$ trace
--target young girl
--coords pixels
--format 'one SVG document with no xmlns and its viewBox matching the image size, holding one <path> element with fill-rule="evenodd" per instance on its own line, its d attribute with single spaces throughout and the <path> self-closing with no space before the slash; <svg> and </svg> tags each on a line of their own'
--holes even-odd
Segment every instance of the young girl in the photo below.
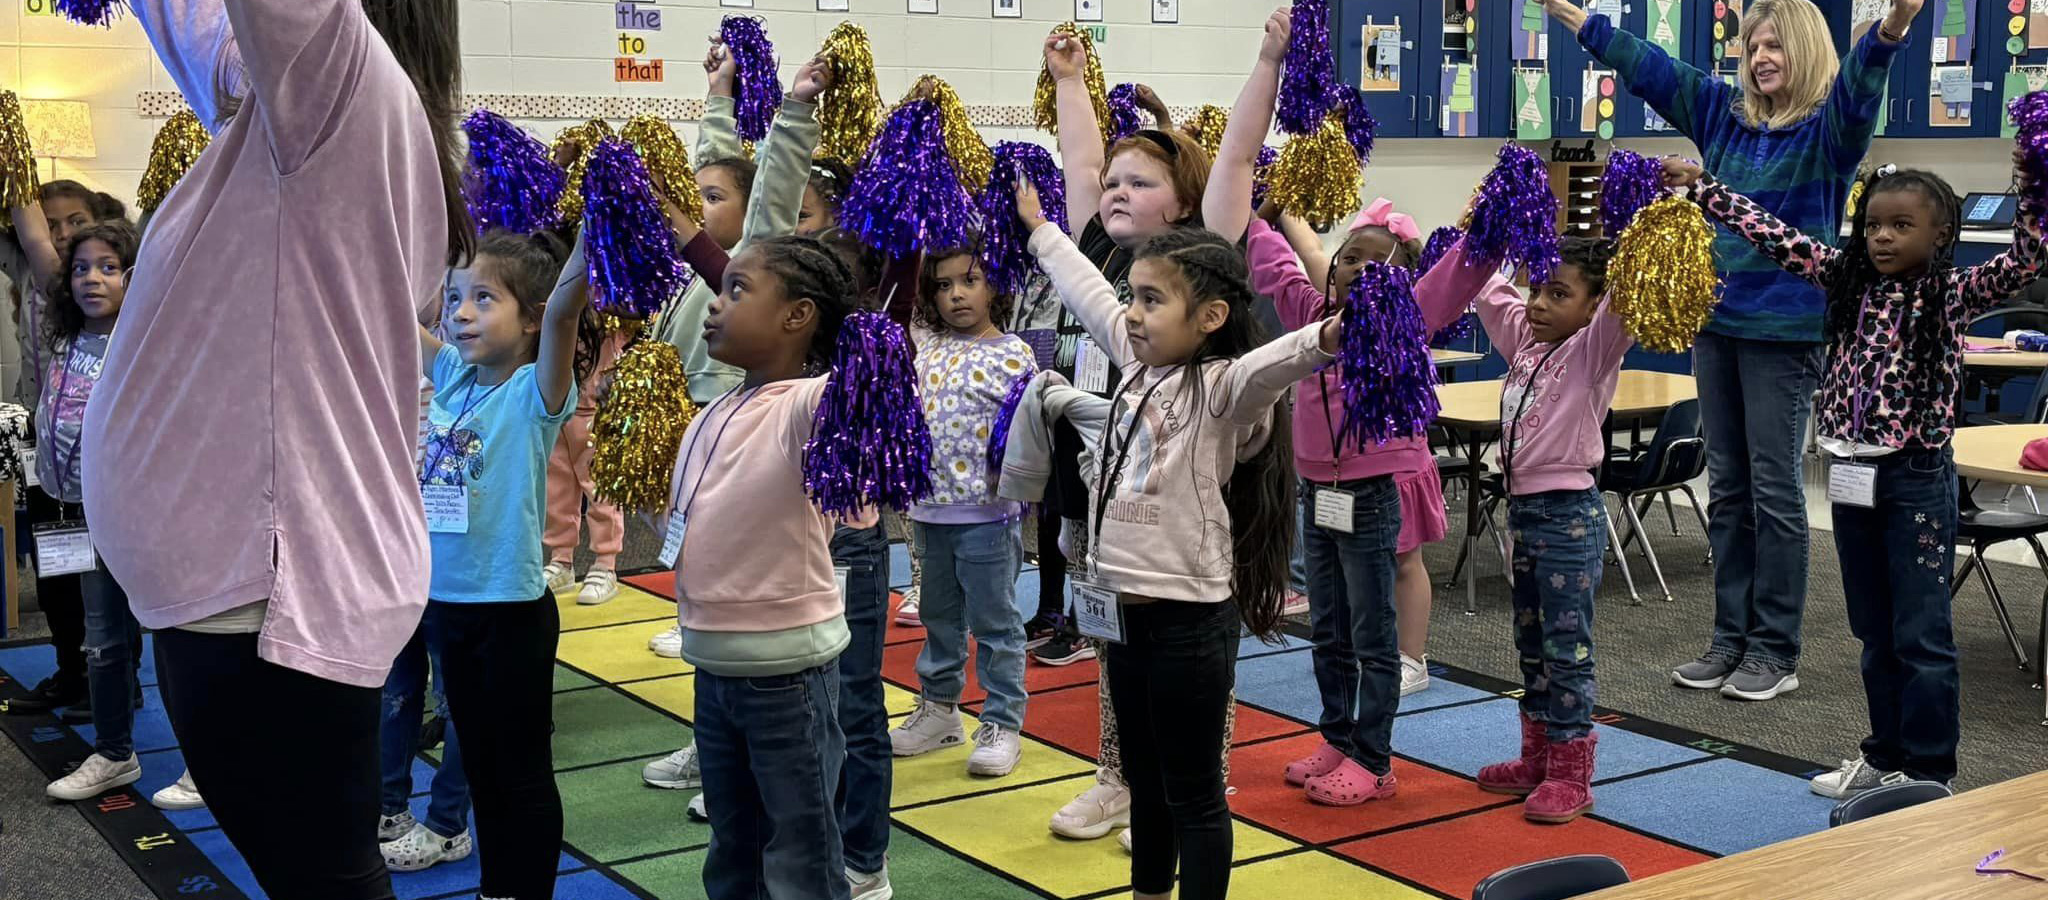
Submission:
<svg viewBox="0 0 2048 900">
<path fill-rule="evenodd" d="M 542 573 L 550 591 L 563 591 L 575 583 L 574 558 L 582 526 L 588 526 L 593 559 L 576 599 L 579 605 L 600 605 L 618 595 L 617 559 L 624 542 L 624 511 L 595 495 L 591 467 L 594 450 L 589 434 L 597 409 L 599 383 L 623 350 L 630 333 L 623 330 L 601 335 L 588 360 L 578 367 L 587 373 L 578 388 L 578 407 L 564 426 L 548 461 L 545 528 L 542 537 L 549 561 Z"/>
<path fill-rule="evenodd" d="M 551 765 L 551 685 L 560 614 L 542 576 L 540 535 L 546 486 L 545 460 L 576 405 L 575 346 L 578 323 L 588 299 L 581 243 L 564 264 L 564 246 L 554 235 L 493 233 L 484 238 L 470 267 L 451 271 L 442 304 L 446 344 L 422 327 L 419 331 L 422 360 L 437 388 L 420 478 L 433 550 L 432 582 L 424 622 L 429 647 L 443 666 L 451 719 L 464 737 L 464 759 L 484 852 L 480 896 L 537 900 L 552 896 L 562 831 L 562 812 Z M 437 836 L 444 851 L 454 852 L 457 836 Z"/>
<path fill-rule="evenodd" d="M 994 323 L 1009 319 L 1016 298 L 998 293 L 983 276 L 975 251 L 959 248 L 929 255 L 916 320 L 926 334 L 918 345 L 917 368 L 927 420 L 935 424 L 931 499 L 912 508 L 925 573 L 921 612 L 926 638 L 916 665 L 922 690 L 917 710 L 890 734 L 895 756 L 916 756 L 964 742 L 958 704 L 964 684 L 970 630 L 980 647 L 975 660 L 987 696 L 967 766 L 970 775 L 1007 776 L 1018 762 L 1026 707 L 1024 625 L 1013 596 L 1021 562 L 1021 504 L 995 497 L 996 472 L 988 471 L 988 442 L 1015 380 L 1036 374 L 1031 348 L 1015 335 L 1004 334 Z"/>
<path fill-rule="evenodd" d="M 794 233 L 808 237 L 815 237 L 826 231 L 837 227 L 839 210 L 853 179 L 853 173 L 846 164 L 836 160 L 820 159 L 812 163 Z"/>
<path fill-rule="evenodd" d="M 2012 248 L 1981 265 L 1957 268 L 1952 258 L 1960 217 L 1956 194 L 1933 173 L 1883 166 L 1870 175 L 1851 213 L 1852 234 L 1840 249 L 1801 233 L 1688 163 L 1666 159 L 1667 182 L 1698 185 L 1695 197 L 1708 214 L 1786 269 L 1828 294 L 1828 340 L 1818 415 L 1820 443 L 1830 456 L 1829 492 L 1852 629 L 1863 645 L 1862 672 L 1871 726 L 1858 758 L 1812 780 L 1812 791 L 1835 799 L 1909 779 L 1947 783 L 1955 776 L 1960 725 L 1957 653 L 1951 626 L 1949 574 L 1953 571 L 1958 485 L 1950 444 L 1963 371 L 1963 337 L 1969 320 L 2006 300 L 2032 281 L 2042 262 L 2041 223 L 2028 214 L 2017 223 Z"/>
<path fill-rule="evenodd" d="M 127 593 L 90 550 L 89 526 L 81 509 L 82 418 L 86 404 L 102 372 L 108 343 L 125 296 L 129 272 L 136 262 L 139 237 L 131 225 L 121 222 L 81 228 L 67 243 L 68 276 L 53 283 L 43 338 L 50 363 L 36 417 L 38 489 L 58 505 L 59 517 L 37 527 L 40 584 L 71 577 L 83 598 L 85 652 L 95 750 L 77 769 L 47 786 L 48 797 L 63 801 L 83 800 L 137 780 L 143 771 L 132 744 L 134 709 L 140 693 L 135 666 L 141 655 L 141 629 L 129 609 Z M 54 554 L 60 545 L 83 550 L 87 558 L 59 560 Z"/>
<path fill-rule="evenodd" d="M 1325 319 L 1259 348 L 1250 310 L 1255 298 L 1241 252 L 1209 231 L 1181 228 L 1150 239 L 1133 256 L 1128 307 L 1118 302 L 1116 287 L 1042 215 L 1034 189 L 1020 185 L 1018 208 L 1032 234 L 1030 249 L 1094 341 L 1125 373 L 1088 487 L 1090 502 L 1081 530 L 1077 607 L 1097 614 L 1094 636 L 1111 639 L 1105 672 L 1121 735 L 1122 774 L 1131 796 L 1133 890 L 1138 898 L 1168 897 L 1179 871 L 1179 896 L 1188 900 L 1226 897 L 1232 856 L 1231 820 L 1215 748 L 1227 745 L 1240 623 L 1262 637 L 1277 629 L 1293 532 L 1293 481 L 1285 469 L 1289 429 L 1275 406 L 1290 385 L 1332 360 L 1338 322 Z"/>
<path fill-rule="evenodd" d="M 1610 242 L 1567 237 L 1560 242 L 1561 260 L 1546 283 L 1534 286 L 1524 304 L 1506 278 L 1477 265 L 1467 265 L 1462 240 L 1422 278 L 1415 291 L 1428 322 L 1449 322 L 1477 295 L 1480 320 L 1493 344 L 1510 363 L 1501 408 L 1500 463 L 1509 494 L 1508 527 L 1512 543 L 1514 639 L 1523 675 L 1520 759 L 1482 768 L 1476 779 L 1483 790 L 1526 796 L 1524 818 L 1539 823 L 1567 823 L 1590 809 L 1596 737 L 1590 719 L 1596 700 L 1592 633 L 1593 601 L 1602 575 L 1607 513 L 1591 473 L 1605 460 L 1604 420 L 1611 405 L 1621 363 L 1633 340 L 1604 302 Z"/>
</svg>

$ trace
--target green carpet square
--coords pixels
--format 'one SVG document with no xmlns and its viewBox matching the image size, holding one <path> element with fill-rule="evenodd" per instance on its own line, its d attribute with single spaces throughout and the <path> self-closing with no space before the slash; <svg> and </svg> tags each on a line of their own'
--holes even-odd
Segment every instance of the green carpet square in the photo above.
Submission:
<svg viewBox="0 0 2048 900">
<path fill-rule="evenodd" d="M 690 742 L 690 730 L 677 721 L 609 688 L 559 694 L 554 697 L 554 765 L 557 770 L 615 760 L 664 755 Z"/>
<path fill-rule="evenodd" d="M 711 835 L 708 826 L 688 820 L 685 809 L 694 792 L 665 790 L 648 787 L 641 781 L 641 768 L 650 758 L 557 774 L 556 780 L 564 805 L 566 843 L 602 863 L 708 844 Z M 702 896 L 701 887 L 694 893 L 675 896 Z"/>
</svg>

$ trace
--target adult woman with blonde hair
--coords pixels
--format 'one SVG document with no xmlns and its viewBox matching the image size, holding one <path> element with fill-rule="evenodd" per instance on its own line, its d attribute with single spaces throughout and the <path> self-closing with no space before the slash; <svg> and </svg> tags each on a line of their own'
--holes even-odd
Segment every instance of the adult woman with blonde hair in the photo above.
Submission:
<svg viewBox="0 0 2048 900">
<path fill-rule="evenodd" d="M 1725 231 L 1716 237 L 1716 266 L 1726 285 L 1723 300 L 1695 345 L 1694 361 L 1708 446 L 1710 540 L 1715 558 L 1716 612 L 1712 640 L 1704 655 L 1671 671 L 1675 684 L 1748 700 L 1768 700 L 1795 687 L 1809 552 L 1800 449 L 1816 381 L 1825 299 L 1821 291 L 1788 273 Z M 1899 0 L 1838 64 L 1826 21 L 1810 0 L 1760 0 L 1748 8 L 1739 33 L 1741 57 L 1737 86 L 1667 56 L 1658 46 L 1615 28 L 1605 16 L 1589 16 L 1572 0 L 1544 0 L 1548 14 L 1577 32 L 1580 43 L 1699 149 L 1706 170 L 1808 234 L 1838 234 L 1850 184 L 1872 138 L 1889 68 L 1924 0 Z"/>
</svg>

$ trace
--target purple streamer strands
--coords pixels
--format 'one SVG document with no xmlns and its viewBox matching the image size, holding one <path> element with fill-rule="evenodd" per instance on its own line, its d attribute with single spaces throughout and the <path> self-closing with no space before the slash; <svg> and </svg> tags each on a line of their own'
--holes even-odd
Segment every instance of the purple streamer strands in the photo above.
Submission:
<svg viewBox="0 0 2048 900">
<path fill-rule="evenodd" d="M 1423 319 L 1414 297 L 1413 277 L 1408 268 L 1372 261 L 1364 267 L 1348 295 L 1341 319 L 1338 357 L 1345 413 L 1340 438 L 1360 448 L 1423 433 L 1441 408 L 1434 390 L 1436 372 L 1423 331 Z"/>
<path fill-rule="evenodd" d="M 931 436 L 915 389 L 917 378 L 906 332 L 882 313 L 863 311 L 847 315 L 839 330 L 832 367 L 813 419 L 813 435 L 804 448 L 805 489 L 815 506 L 826 515 L 852 515 L 874 505 L 906 509 L 930 494 Z"/>
<path fill-rule="evenodd" d="M 929 100 L 905 102 L 889 115 L 850 186 L 840 212 L 840 225 L 859 236 L 865 244 L 888 256 L 903 258 L 920 249 L 967 246 L 977 218 L 973 202 L 960 183 L 952 160 L 946 150 L 944 124 L 937 108 Z"/>
<path fill-rule="evenodd" d="M 996 413 L 987 447 L 987 461 L 988 479 L 992 484 L 1001 472 L 1013 419 L 1019 406 L 1035 379 L 1036 370 L 1027 370 L 1014 379 Z"/>
<path fill-rule="evenodd" d="M 1278 161 L 1279 151 L 1268 144 L 1261 147 L 1254 165 L 1254 181 L 1252 197 L 1252 206 L 1255 211 L 1262 205 L 1270 187 L 1271 167 Z"/>
<path fill-rule="evenodd" d="M 974 201 L 984 225 L 980 255 L 985 276 L 998 293 L 1021 293 L 1038 264 L 1027 247 L 1030 236 L 1017 214 L 1015 193 L 1018 177 L 1028 180 L 1038 192 L 1044 216 L 1063 230 L 1067 230 L 1063 177 L 1048 151 L 1037 144 L 1005 141 L 993 148 L 995 161 L 989 182 Z"/>
<path fill-rule="evenodd" d="M 103 27 L 110 26 L 113 19 L 122 9 L 123 5 L 119 0 L 56 0 L 54 10 L 77 23 Z"/>
<path fill-rule="evenodd" d="M 1106 125 L 1108 131 L 1107 140 L 1112 143 L 1131 136 L 1142 128 L 1142 116 L 1136 102 L 1136 83 L 1123 83 L 1117 85 L 1108 92 L 1106 101 L 1108 106 L 1110 118 Z"/>
<path fill-rule="evenodd" d="M 1660 161 L 1623 149 L 1616 149 L 1611 153 L 1602 177 L 1598 201 L 1600 217 L 1605 235 L 1611 239 L 1617 239 L 1639 212 L 1664 194 L 1662 179 L 1663 166 Z"/>
<path fill-rule="evenodd" d="M 549 228 L 557 221 L 556 207 L 566 182 L 566 174 L 553 160 L 547 145 L 498 114 L 485 109 L 477 109 L 463 122 L 468 144 L 468 164 L 464 174 L 464 190 L 470 212 L 480 234 L 495 228 L 525 234 Z"/>
<path fill-rule="evenodd" d="M 1525 267 L 1531 284 L 1545 283 L 1558 260 L 1557 239 L 1555 228 L 1558 200 L 1550 189 L 1547 167 L 1534 151 L 1509 142 L 1500 149 L 1496 167 L 1483 179 L 1467 225 L 1467 263 L 1492 267 L 1512 263 Z"/>
<path fill-rule="evenodd" d="M 745 141 L 758 142 L 765 138 L 771 122 L 783 99 L 774 49 L 760 19 L 742 16 L 726 16 L 721 25 L 721 40 L 733 56 L 735 65 L 734 102 L 737 134 Z"/>
<path fill-rule="evenodd" d="M 1336 97 L 1338 87 L 1329 26 L 1329 0 L 1294 0 L 1291 12 L 1291 32 L 1277 104 L 1276 117 L 1280 131 L 1292 135 L 1310 135 L 1320 128 Z"/>
<path fill-rule="evenodd" d="M 2020 188 L 2021 217 L 2038 218 L 2048 213 L 2048 91 L 2034 91 L 2011 100 L 2009 110 L 2016 127 L 2015 141 L 2021 157 L 2019 174 L 2023 182 Z"/>
<path fill-rule="evenodd" d="M 1340 98 L 1338 104 L 1342 111 L 1346 136 L 1362 163 L 1368 162 L 1374 145 L 1377 123 L 1367 107 L 1365 95 L 1361 90 L 1353 86 L 1342 86 L 1337 89 Z"/>
<path fill-rule="evenodd" d="M 587 164 L 583 185 L 585 250 L 594 307 L 603 312 L 630 319 L 647 319 L 688 282 L 680 253 L 643 162 L 628 142 L 608 137 L 597 145 Z"/>
</svg>

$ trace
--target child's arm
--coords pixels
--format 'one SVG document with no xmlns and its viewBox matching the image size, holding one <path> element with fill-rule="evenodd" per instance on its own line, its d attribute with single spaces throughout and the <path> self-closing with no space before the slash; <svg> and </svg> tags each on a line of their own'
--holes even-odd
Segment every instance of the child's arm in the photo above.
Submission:
<svg viewBox="0 0 2048 900">
<path fill-rule="evenodd" d="M 23 207 L 14 207 L 9 210 L 17 240 L 28 262 L 29 273 L 40 290 L 46 291 L 67 273 L 63 273 L 64 264 L 56 250 L 48 226 L 48 222 L 39 203 L 33 203 Z"/>
<path fill-rule="evenodd" d="M 684 261 L 696 272 L 700 281 L 710 287 L 713 294 L 721 293 L 724 271 L 731 258 L 706 231 L 697 230 L 683 245 L 681 250 Z"/>
<path fill-rule="evenodd" d="M 1682 135 L 1698 144 L 1712 143 L 1701 137 L 1732 121 L 1730 105 L 1736 95 L 1733 87 L 1691 65 L 1671 59 L 1660 46 L 1615 28 L 1606 16 L 1590 16 L 1573 0 L 1544 0 L 1545 12 L 1575 32 L 1581 45 L 1606 66 L 1612 67 L 1625 88 L 1651 106 Z"/>
<path fill-rule="evenodd" d="M 1826 243 L 1808 236 L 1776 217 L 1752 200 L 1705 174 L 1697 164 L 1674 158 L 1663 160 L 1666 185 L 1690 189 L 1691 197 L 1709 217 L 1719 222 L 1730 232 L 1750 243 L 1760 253 L 1792 273 L 1826 290 L 1841 262 L 1841 252 Z"/>
<path fill-rule="evenodd" d="M 575 383 L 573 368 L 578 325 L 589 300 L 588 272 L 581 229 L 558 278 L 557 283 L 544 308 L 535 378 L 544 404 L 544 412 L 551 417 L 561 414 Z"/>
<path fill-rule="evenodd" d="M 1822 140 L 1832 167 L 1840 172 L 1854 172 L 1870 147 L 1889 75 L 1889 66 L 1904 42 L 1887 39 L 1886 34 L 1904 36 L 1924 0 L 1895 0 L 1887 19 L 1868 31 L 1843 59 L 1829 96 L 1821 107 L 1825 125 Z"/>
<path fill-rule="evenodd" d="M 224 0 L 235 41 L 246 68 L 250 99 L 255 101 L 276 171 L 285 174 L 295 173 L 332 134 L 357 94 L 373 42 L 381 41 L 358 0 Z M 397 98 L 362 96 L 365 101 L 397 104 Z M 416 108 L 417 99 L 404 98 Z"/>
<path fill-rule="evenodd" d="M 1289 329 L 1297 329 L 1323 316 L 1327 299 L 1308 278 L 1287 241 L 1263 220 L 1253 219 L 1250 224 L 1246 253 L 1253 289 L 1262 295 L 1272 298 L 1282 325 Z"/>
<path fill-rule="evenodd" d="M 211 133 L 221 124 L 221 101 L 245 94 L 247 75 L 222 0 L 132 0 L 130 7 L 169 74 L 203 126 Z"/>
<path fill-rule="evenodd" d="M 1276 208 L 1274 214 L 1278 220 L 1268 219 L 1286 240 L 1300 261 L 1301 268 L 1312 284 L 1321 285 L 1328 283 L 1330 265 L 1330 254 L 1324 249 L 1320 238 L 1306 222 L 1298 217 Z M 1274 201 L 1267 199 L 1267 205 L 1273 205 Z"/>
<path fill-rule="evenodd" d="M 1136 361 L 1128 340 L 1128 328 L 1115 290 L 1094 264 L 1087 259 L 1065 234 L 1045 220 L 1035 191 L 1027 179 L 1019 179 L 1019 214 L 1031 232 L 1029 248 L 1065 304 L 1081 322 L 1100 351 L 1106 353 L 1119 369 L 1127 369 Z"/>
<path fill-rule="evenodd" d="M 1262 420 L 1296 383 L 1332 363 L 1338 347 L 1339 317 L 1332 316 L 1293 331 L 1249 352 L 1231 364 L 1223 379 L 1223 388 L 1229 420 L 1240 426 L 1251 426 Z"/>
<path fill-rule="evenodd" d="M 1237 98 L 1221 140 L 1202 201 L 1203 221 L 1209 229 L 1233 243 L 1244 235 L 1251 208 L 1256 160 L 1272 124 L 1283 58 L 1287 49 L 1290 30 L 1289 9 L 1283 8 L 1269 15 L 1257 59 Z"/>
<path fill-rule="evenodd" d="M 1482 293 L 1494 293 L 1500 280 L 1497 270 L 1466 263 L 1465 242 L 1461 237 L 1415 284 L 1414 295 L 1423 318 L 1425 333 L 1433 334 L 1460 318 Z M 1520 307 L 1520 298 L 1509 284 L 1502 299 Z M 1515 325 L 1521 325 L 1518 309 Z M 1527 334 L 1525 326 L 1519 330 Z"/>
<path fill-rule="evenodd" d="M 809 182 L 812 159 L 820 138 L 820 126 L 815 115 L 815 100 L 832 82 L 832 67 L 820 57 L 803 64 L 757 153 L 758 172 L 743 224 L 742 236 L 735 253 L 753 240 L 793 234 L 801 211 L 804 192 Z"/>
<path fill-rule="evenodd" d="M 715 37 L 703 63 L 707 76 L 708 84 L 704 115 L 700 121 L 695 161 L 699 165 L 720 160 L 744 157 L 744 147 L 737 134 L 734 93 L 736 63 L 730 51 Z"/>
<path fill-rule="evenodd" d="M 2006 302 L 2032 282 L 2047 259 L 2042 236 L 2044 225 L 2028 203 L 2022 203 L 2014 225 L 2012 246 L 1984 263 L 1963 269 L 1957 273 L 1957 288 L 1948 298 L 1950 318 L 1965 321 Z M 2020 192 L 2027 190 L 2021 151 L 2016 148 L 2013 155 Z"/>
<path fill-rule="evenodd" d="M 1087 223 L 1097 215 L 1102 191 L 1102 172 L 1105 166 L 1105 150 L 1095 112 L 1083 78 L 1087 54 L 1078 39 L 1053 33 L 1045 40 L 1044 51 L 1047 71 L 1054 77 L 1056 108 L 1060 126 L 1057 137 L 1064 177 L 1069 227 L 1079 235 Z"/>
<path fill-rule="evenodd" d="M 435 365 L 436 360 L 445 345 L 432 330 L 423 325 L 419 325 L 418 331 L 421 363 L 423 372 L 431 373 Z"/>
</svg>

